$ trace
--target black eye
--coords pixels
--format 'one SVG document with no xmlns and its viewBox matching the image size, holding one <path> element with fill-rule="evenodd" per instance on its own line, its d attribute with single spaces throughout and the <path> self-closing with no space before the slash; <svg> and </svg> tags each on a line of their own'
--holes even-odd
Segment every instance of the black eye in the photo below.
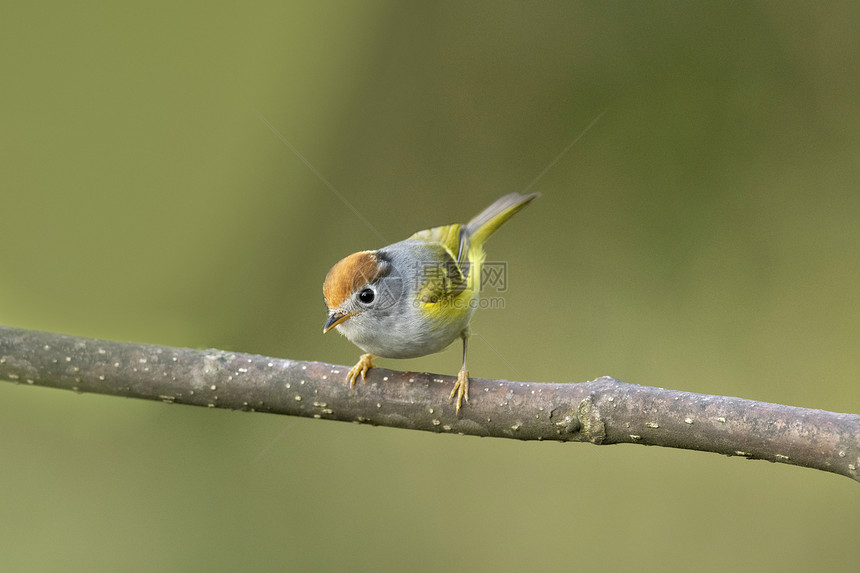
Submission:
<svg viewBox="0 0 860 573">
<path fill-rule="evenodd" d="M 364 288 L 359 294 L 359 301 L 364 304 L 369 304 L 373 302 L 375 298 L 375 292 L 369 288 Z"/>
</svg>

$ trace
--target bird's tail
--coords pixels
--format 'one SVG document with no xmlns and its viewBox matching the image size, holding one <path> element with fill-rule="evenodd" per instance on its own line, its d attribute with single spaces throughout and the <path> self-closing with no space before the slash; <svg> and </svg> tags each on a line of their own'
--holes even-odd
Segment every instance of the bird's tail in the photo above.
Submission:
<svg viewBox="0 0 860 573">
<path fill-rule="evenodd" d="M 480 247 L 488 237 L 504 223 L 527 205 L 534 199 L 539 196 L 539 193 L 532 193 L 525 195 L 517 193 L 510 193 L 500 198 L 467 223 L 464 230 L 464 237 L 472 247 Z"/>
</svg>

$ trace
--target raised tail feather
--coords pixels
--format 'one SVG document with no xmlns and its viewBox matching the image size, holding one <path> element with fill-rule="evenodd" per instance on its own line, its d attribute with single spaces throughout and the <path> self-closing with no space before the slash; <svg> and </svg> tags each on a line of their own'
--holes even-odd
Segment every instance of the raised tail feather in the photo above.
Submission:
<svg viewBox="0 0 860 573">
<path fill-rule="evenodd" d="M 464 239 L 474 246 L 479 246 L 505 222 L 539 195 L 539 193 L 533 193 L 525 195 L 517 193 L 510 193 L 500 198 L 471 220 L 464 228 Z"/>
</svg>

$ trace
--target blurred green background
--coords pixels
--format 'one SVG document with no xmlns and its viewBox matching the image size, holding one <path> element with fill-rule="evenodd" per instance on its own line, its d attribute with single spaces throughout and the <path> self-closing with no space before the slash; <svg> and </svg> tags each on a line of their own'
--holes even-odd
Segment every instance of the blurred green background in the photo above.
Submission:
<svg viewBox="0 0 860 573">
<path fill-rule="evenodd" d="M 510 262 L 505 309 L 477 313 L 469 361 L 472 375 L 534 381 L 582 381 L 608 374 L 629 382 L 846 412 L 860 412 L 860 248 L 860 4 L 853 2 L 472 2 L 260 2 L 228 4 L 159 2 L 6 3 L 0 23 L 0 179 L 3 237 L 0 243 L 0 324 L 102 338 L 240 351 L 352 365 L 360 352 L 341 336 L 320 334 L 325 315 L 320 286 L 329 266 L 346 254 L 400 240 L 418 229 L 468 219 L 503 193 L 523 190 L 605 110 L 603 117 L 530 188 L 543 195 L 489 242 L 489 258 Z M 685 451 L 478 439 L 67 393 L 0 383 L 0 568 L 11 571 L 351 570 L 356 571 L 516 570 L 850 570 L 860 561 L 860 489 L 846 477 L 805 469 Z M 440 354 L 410 361 L 382 360 L 380 366 L 453 374 L 459 362 L 457 345 Z M 365 225 L 282 140 L 282 136 L 368 220 Z"/>
</svg>

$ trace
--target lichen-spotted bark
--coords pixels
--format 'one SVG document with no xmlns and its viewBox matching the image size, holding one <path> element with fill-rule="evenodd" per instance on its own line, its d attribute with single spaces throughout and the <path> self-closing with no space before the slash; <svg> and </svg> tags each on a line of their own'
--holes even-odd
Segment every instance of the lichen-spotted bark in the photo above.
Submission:
<svg viewBox="0 0 860 573">
<path fill-rule="evenodd" d="M 183 404 L 319 418 L 446 433 L 534 440 L 583 441 L 600 445 L 631 443 L 698 450 L 815 468 L 860 480 L 860 416 L 630 384 L 606 377 L 583 383 L 533 383 L 471 378 L 471 402 L 458 413 L 447 398 L 455 377 L 373 368 L 352 392 L 344 380 L 348 367 L 216 350 L 203 350 L 100 340 L 0 326 L 0 378 L 11 382 Z"/>
</svg>

